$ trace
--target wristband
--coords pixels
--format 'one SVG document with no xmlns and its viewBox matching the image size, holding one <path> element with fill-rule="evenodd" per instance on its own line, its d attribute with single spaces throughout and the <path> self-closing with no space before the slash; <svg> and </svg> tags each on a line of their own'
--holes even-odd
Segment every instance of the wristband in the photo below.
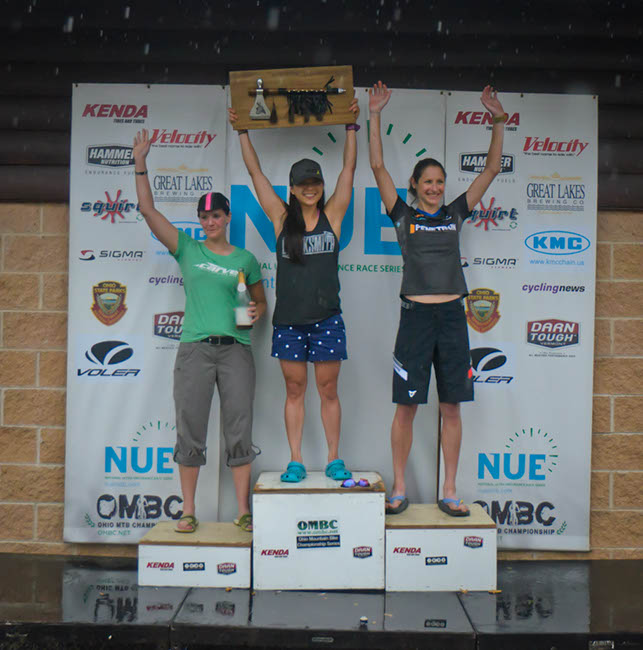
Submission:
<svg viewBox="0 0 643 650">
<path fill-rule="evenodd" d="M 360 125 L 356 123 L 351 123 L 353 124 L 347 124 L 345 127 L 346 131 L 359 131 L 361 127 Z"/>
<path fill-rule="evenodd" d="M 494 116 L 493 118 L 493 122 L 494 124 L 505 123 L 508 119 L 509 117 L 507 113 L 502 114 L 504 115 L 498 116 Z"/>
<path fill-rule="evenodd" d="M 249 133 L 247 129 L 240 129 L 238 130 L 237 131 L 238 135 L 245 134 Z"/>
<path fill-rule="evenodd" d="M 135 171 L 135 175 L 147 175 L 148 173 L 148 171 L 146 170 L 144 171 Z"/>
</svg>

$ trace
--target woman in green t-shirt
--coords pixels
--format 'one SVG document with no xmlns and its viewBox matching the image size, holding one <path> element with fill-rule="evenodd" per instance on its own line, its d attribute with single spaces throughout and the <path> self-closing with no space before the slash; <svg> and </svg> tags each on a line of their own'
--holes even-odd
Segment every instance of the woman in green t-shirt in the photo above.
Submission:
<svg viewBox="0 0 643 650">
<path fill-rule="evenodd" d="M 183 514 L 176 527 L 177 532 L 194 532 L 199 524 L 195 516 L 195 493 L 200 467 L 206 463 L 205 451 L 208 419 L 215 383 L 220 395 L 222 430 L 235 487 L 239 516 L 234 522 L 246 531 L 252 530 L 252 518 L 249 510 L 250 464 L 257 454 L 251 440 L 255 371 L 248 330 L 237 329 L 234 316 L 240 270 L 244 272 L 251 300 L 247 311 L 253 324 L 265 313 L 266 303 L 259 265 L 252 253 L 229 244 L 226 228 L 231 219 L 229 202 L 222 194 L 211 192 L 201 197 L 197 208 L 199 221 L 206 236 L 205 242 L 197 242 L 178 229 L 155 208 L 146 168 L 146 159 L 152 144 L 145 129 L 136 134 L 133 151 L 139 208 L 152 232 L 177 260 L 181 269 L 186 297 L 184 324 L 174 369 L 174 395 L 177 424 L 177 440 L 173 459 L 178 463 L 183 501 Z"/>
</svg>

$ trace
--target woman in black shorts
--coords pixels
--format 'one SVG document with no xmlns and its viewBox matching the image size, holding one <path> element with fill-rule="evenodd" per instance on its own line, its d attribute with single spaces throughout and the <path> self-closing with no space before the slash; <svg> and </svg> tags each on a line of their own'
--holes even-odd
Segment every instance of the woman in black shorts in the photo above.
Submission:
<svg viewBox="0 0 643 650">
<path fill-rule="evenodd" d="M 391 430 L 394 482 L 386 507 L 387 514 L 398 514 L 408 506 L 404 473 L 413 438 L 413 423 L 418 404 L 426 403 L 432 364 L 435 370 L 442 422 L 441 443 L 445 467 L 442 499 L 437 502 L 441 510 L 452 516 L 468 516 L 469 510 L 456 495 L 456 476 L 462 433 L 460 402 L 473 400 L 473 380 L 470 358 L 467 323 L 461 298 L 468 293 L 460 261 L 459 234 L 463 222 L 481 199 L 496 175 L 500 172 L 504 127 L 507 116 L 493 89 L 487 85 L 482 92 L 481 103 L 493 116 L 491 141 L 485 167 L 465 192 L 448 205 L 443 205 L 446 174 L 442 164 L 431 158 L 421 160 L 414 168 L 409 187 L 417 205 L 411 208 L 398 196 L 393 180 L 384 166 L 380 128 L 380 113 L 389 101 L 391 91 L 380 81 L 369 93 L 370 129 L 370 162 L 386 211 L 394 223 L 404 262 L 401 296 L 401 317 L 394 351 L 393 402 L 397 404 Z"/>
<path fill-rule="evenodd" d="M 286 387 L 285 425 L 292 458 L 280 479 L 285 482 L 298 482 L 307 477 L 301 451 L 304 417 L 304 401 L 307 384 L 307 360 L 314 364 L 315 377 L 321 403 L 321 416 L 328 446 L 328 462 L 325 472 L 332 479 L 343 480 L 353 476 L 339 457 L 341 410 L 337 389 L 341 361 L 347 358 L 345 330 L 340 307 L 338 269 L 339 241 L 342 221 L 351 201 L 357 151 L 356 138 L 357 124 L 348 124 L 341 172 L 333 195 L 325 201 L 323 173 L 318 163 L 306 158 L 292 165 L 289 176 L 290 196 L 288 205 L 277 195 L 261 168 L 257 154 L 246 131 L 238 130 L 243 159 L 252 180 L 260 205 L 274 226 L 276 241 L 277 269 L 276 302 L 273 318 L 272 356 L 279 359 Z M 357 117 L 359 110 L 356 98 L 350 106 Z M 237 120 L 236 111 L 229 109 L 231 123 Z"/>
</svg>

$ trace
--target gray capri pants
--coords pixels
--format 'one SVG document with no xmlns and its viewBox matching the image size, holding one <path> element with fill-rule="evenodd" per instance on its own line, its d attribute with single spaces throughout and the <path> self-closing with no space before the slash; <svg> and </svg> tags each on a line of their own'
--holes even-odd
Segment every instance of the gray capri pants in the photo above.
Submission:
<svg viewBox="0 0 643 650">
<path fill-rule="evenodd" d="M 177 440 L 174 452 L 174 461 L 183 466 L 200 466 L 206 463 L 206 439 L 209 416 L 215 384 L 220 396 L 221 419 L 227 455 L 227 465 L 233 467 L 251 463 L 257 455 L 251 439 L 255 382 L 255 366 L 250 346 L 238 343 L 227 345 L 213 345 L 207 342 L 183 342 L 179 344 L 174 369 L 174 396 L 176 412 Z"/>
</svg>

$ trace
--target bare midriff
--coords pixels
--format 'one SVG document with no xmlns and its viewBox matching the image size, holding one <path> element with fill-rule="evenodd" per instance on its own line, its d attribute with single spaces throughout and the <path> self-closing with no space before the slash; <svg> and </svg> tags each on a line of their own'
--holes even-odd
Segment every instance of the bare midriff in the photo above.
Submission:
<svg viewBox="0 0 643 650">
<path fill-rule="evenodd" d="M 452 301 L 460 298 L 462 296 L 459 294 L 431 294 L 429 295 L 405 295 L 404 297 L 410 301 L 428 304 L 432 304 L 441 303 Z"/>
</svg>

